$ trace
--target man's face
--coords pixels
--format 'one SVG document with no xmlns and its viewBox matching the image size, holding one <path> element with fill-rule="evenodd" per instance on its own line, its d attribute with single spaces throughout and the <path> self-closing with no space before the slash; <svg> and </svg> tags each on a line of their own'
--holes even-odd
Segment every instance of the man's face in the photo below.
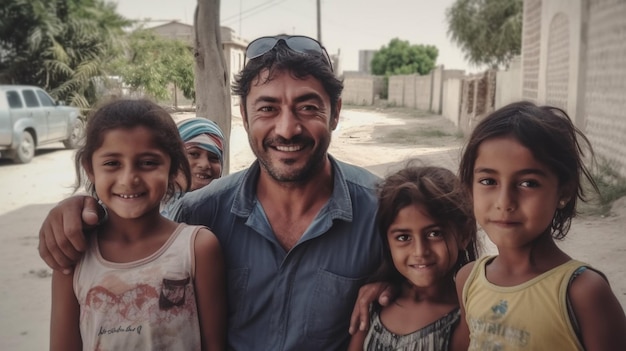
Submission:
<svg viewBox="0 0 626 351">
<path fill-rule="evenodd" d="M 245 110 L 242 104 L 242 114 L 251 147 L 262 167 L 274 180 L 281 182 L 303 182 L 309 179 L 323 168 L 331 137 L 331 132 L 336 128 L 340 105 L 339 101 L 336 114 L 332 114 L 330 99 L 320 82 L 311 76 L 301 79 L 294 78 L 287 72 L 276 72 L 271 80 L 267 81 L 268 70 L 264 70 L 253 83 L 246 99 Z"/>
</svg>

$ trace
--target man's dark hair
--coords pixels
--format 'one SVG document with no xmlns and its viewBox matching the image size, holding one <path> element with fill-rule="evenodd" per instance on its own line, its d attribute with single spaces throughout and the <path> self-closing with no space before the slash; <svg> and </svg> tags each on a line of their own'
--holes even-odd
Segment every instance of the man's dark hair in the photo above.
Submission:
<svg viewBox="0 0 626 351">
<path fill-rule="evenodd" d="M 337 107 L 343 88 L 343 84 L 341 80 L 336 77 L 331 68 L 330 64 L 322 54 L 318 55 L 310 53 L 304 54 L 293 51 L 281 40 L 271 50 L 259 57 L 249 60 L 242 71 L 238 74 L 232 88 L 233 94 L 240 96 L 245 111 L 247 97 L 250 91 L 251 86 L 256 80 L 260 79 L 260 73 L 267 68 L 269 74 L 264 82 L 258 81 L 262 84 L 270 80 L 275 76 L 277 72 L 289 72 L 294 78 L 301 79 L 310 76 L 318 80 L 324 88 L 330 99 L 332 113 L 331 117 L 336 117 Z"/>
</svg>

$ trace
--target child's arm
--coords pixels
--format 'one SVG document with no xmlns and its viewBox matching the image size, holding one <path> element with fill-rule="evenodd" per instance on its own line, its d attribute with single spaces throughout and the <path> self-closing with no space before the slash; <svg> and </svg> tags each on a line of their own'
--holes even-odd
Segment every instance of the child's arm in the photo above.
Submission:
<svg viewBox="0 0 626 351">
<path fill-rule="evenodd" d="M 80 308 L 73 290 L 73 274 L 66 275 L 54 269 L 52 279 L 52 302 L 50 328 L 50 351 L 82 350 L 82 342 L 79 323 L 80 317 Z"/>
<path fill-rule="evenodd" d="M 613 350 L 626 350 L 626 317 L 620 304 L 606 280 L 600 274 L 588 269 L 573 280 L 568 292 L 582 336 L 582 342 L 586 351 Z"/>
<path fill-rule="evenodd" d="M 363 351 L 365 339 L 367 335 L 368 331 L 363 331 L 359 330 L 353 335 L 352 335 L 350 343 L 348 349 L 348 351 Z"/>
<path fill-rule="evenodd" d="M 476 262 L 471 262 L 461 268 L 457 273 L 455 280 L 457 293 L 461 314 L 459 322 L 453 332 L 450 348 L 451 351 L 467 351 L 469 344 L 469 329 L 467 324 L 464 303 L 462 294 L 465 283 L 475 263 Z"/>
<path fill-rule="evenodd" d="M 224 350 L 226 346 L 227 310 L 225 268 L 220 246 L 218 240 L 214 234 L 206 229 L 201 229 L 197 234 L 194 245 L 195 257 L 195 278 L 194 283 L 200 324 L 202 344 L 202 350 Z"/>
</svg>

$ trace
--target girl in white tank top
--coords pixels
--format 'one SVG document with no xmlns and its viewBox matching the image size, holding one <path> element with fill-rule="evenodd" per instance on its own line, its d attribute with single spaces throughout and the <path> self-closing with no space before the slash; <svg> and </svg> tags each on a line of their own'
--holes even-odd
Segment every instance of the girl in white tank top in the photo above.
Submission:
<svg viewBox="0 0 626 351">
<path fill-rule="evenodd" d="M 184 191 L 174 180 L 182 175 L 190 185 L 190 173 L 182 141 L 172 117 L 159 106 L 147 100 L 116 100 L 101 107 L 88 120 L 85 144 L 76 152 L 77 180 L 77 188 L 83 186 L 108 209 L 108 218 L 89 238 L 89 246 L 71 276 L 54 271 L 52 282 L 51 350 L 223 350 L 225 346 L 226 306 L 224 279 L 224 264 L 217 239 L 207 228 L 187 226 L 170 221 L 159 213 L 160 204 L 177 192 Z"/>
</svg>

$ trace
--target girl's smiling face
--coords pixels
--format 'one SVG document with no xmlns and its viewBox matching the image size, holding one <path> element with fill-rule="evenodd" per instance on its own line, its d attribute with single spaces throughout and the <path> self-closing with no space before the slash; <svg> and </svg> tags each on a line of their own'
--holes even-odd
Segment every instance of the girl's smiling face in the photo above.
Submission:
<svg viewBox="0 0 626 351">
<path fill-rule="evenodd" d="M 191 171 L 191 179 L 190 192 L 208 185 L 211 181 L 220 177 L 222 172 L 222 167 L 219 156 L 202 148 L 195 146 L 186 148 L 187 159 L 189 163 Z"/>
<path fill-rule="evenodd" d="M 531 151 L 511 136 L 504 136 L 485 140 L 480 144 L 474 166 L 472 188 L 474 211 L 477 221 L 500 250 L 507 247 L 513 248 L 527 245 L 549 230 L 560 200 L 569 200 L 564 196 L 556 175 L 549 167 L 536 160 Z"/>
<path fill-rule="evenodd" d="M 94 153 L 92 159 L 92 167 L 86 167 L 90 181 L 94 184 L 97 196 L 107 207 L 111 212 L 122 218 L 139 218 L 150 212 L 158 213 L 161 202 L 167 190 L 169 179 L 170 157 L 157 146 L 149 128 L 138 126 L 130 129 L 120 128 L 105 131 L 102 144 Z"/>
<path fill-rule="evenodd" d="M 442 227 L 429 216 L 424 207 L 416 204 L 411 204 L 399 210 L 397 215 L 387 231 L 387 238 L 394 265 L 398 271 L 417 289 L 439 288 L 443 282 L 452 281 L 447 279 L 457 260 L 459 251 L 459 247 L 452 233 L 445 233 Z"/>
</svg>

